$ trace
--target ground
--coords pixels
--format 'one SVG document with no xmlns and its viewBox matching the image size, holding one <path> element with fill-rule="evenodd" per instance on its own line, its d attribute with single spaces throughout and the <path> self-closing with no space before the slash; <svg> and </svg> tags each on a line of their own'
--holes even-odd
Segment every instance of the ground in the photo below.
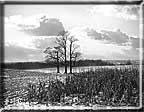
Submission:
<svg viewBox="0 0 144 112">
<path fill-rule="evenodd" d="M 38 72 L 32 72 L 20 70 L 14 70 L 6 69 L 4 73 L 4 83 L 6 91 L 6 93 L 4 94 L 6 98 L 12 99 L 11 103 L 12 102 L 17 100 L 19 99 L 13 99 L 13 97 L 16 97 L 25 96 L 26 92 L 27 91 L 24 91 L 27 84 L 30 82 L 36 83 L 40 81 L 47 81 L 54 78 L 58 78 L 63 81 L 66 76 L 66 74 L 54 74 L 48 73 L 50 74 Z M 111 106 L 105 106 L 97 105 L 91 106 L 93 107 L 83 105 L 79 106 L 78 106 L 74 104 L 71 106 L 64 106 L 60 105 L 56 106 L 50 105 L 48 106 L 40 104 L 30 104 L 27 102 L 21 102 L 17 101 L 17 103 L 13 103 L 5 106 L 5 109 L 45 109 L 58 109 L 60 108 L 65 110 L 66 109 L 80 109 L 78 110 L 85 109 L 102 109 L 100 108 L 107 109 L 111 109 Z M 143 100 L 143 108 L 144 106 L 144 98 Z M 144 79 L 143 77 L 143 81 L 144 83 Z M 144 96 L 144 92 L 143 90 L 143 94 Z M 117 108 L 116 106 L 115 108 Z"/>
</svg>

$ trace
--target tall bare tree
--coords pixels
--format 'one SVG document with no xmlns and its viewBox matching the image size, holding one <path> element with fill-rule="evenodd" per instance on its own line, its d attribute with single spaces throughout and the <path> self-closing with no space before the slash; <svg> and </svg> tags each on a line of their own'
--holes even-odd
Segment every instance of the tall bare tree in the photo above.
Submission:
<svg viewBox="0 0 144 112">
<path fill-rule="evenodd" d="M 72 58 L 73 58 L 76 51 L 79 47 L 79 46 L 74 43 L 79 40 L 73 37 L 75 36 L 72 36 L 68 38 L 69 42 L 70 42 L 69 46 L 70 52 L 69 50 L 70 56 L 70 73 L 72 73 Z"/>
<path fill-rule="evenodd" d="M 56 43 L 60 46 L 63 51 L 62 54 L 64 55 L 65 69 L 65 73 L 67 73 L 67 45 L 68 35 L 69 35 L 68 31 L 61 31 L 58 35 L 58 37 L 56 39 Z"/>
<path fill-rule="evenodd" d="M 61 57 L 61 53 L 60 50 L 61 52 L 60 46 L 58 46 L 53 48 L 47 47 L 44 51 L 45 55 L 46 53 L 46 58 L 49 60 L 53 60 L 57 62 L 57 73 L 59 73 L 59 62 Z"/>
</svg>

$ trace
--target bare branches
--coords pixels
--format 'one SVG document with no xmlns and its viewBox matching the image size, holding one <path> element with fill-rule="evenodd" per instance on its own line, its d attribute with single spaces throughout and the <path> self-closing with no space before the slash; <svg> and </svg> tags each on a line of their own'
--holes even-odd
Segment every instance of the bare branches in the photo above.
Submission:
<svg viewBox="0 0 144 112">
<path fill-rule="evenodd" d="M 82 54 L 80 52 L 76 52 L 74 53 L 72 58 L 76 59 L 81 57 Z"/>
<path fill-rule="evenodd" d="M 70 69 L 70 73 L 72 73 L 72 62 L 74 58 L 75 62 L 77 58 L 78 60 L 78 56 L 79 58 L 81 54 L 79 51 L 78 53 L 79 47 L 80 46 L 75 43 L 79 40 L 77 39 L 73 36 L 69 36 L 69 32 L 67 31 L 63 31 L 59 33 L 57 37 L 55 43 L 58 45 L 52 48 L 49 47 L 44 50 L 44 53 L 47 54 L 46 58 L 48 59 L 57 60 L 57 64 L 60 61 L 64 61 L 65 63 L 65 73 L 67 73 L 67 58 L 69 55 Z"/>
<path fill-rule="evenodd" d="M 61 31 L 58 35 L 58 37 L 56 39 L 56 43 L 63 48 L 66 49 L 68 37 L 69 35 L 68 31 Z"/>
<path fill-rule="evenodd" d="M 57 59 L 56 55 L 56 51 L 49 47 L 45 49 L 44 52 L 46 55 L 45 57 L 48 59 L 54 60 Z"/>
<path fill-rule="evenodd" d="M 61 56 L 59 52 L 61 47 L 59 46 L 55 46 L 57 47 L 51 48 L 49 47 L 44 50 L 45 55 L 46 53 L 46 58 L 52 60 L 57 61 L 57 73 L 59 73 L 59 61 Z"/>
<path fill-rule="evenodd" d="M 68 31 L 63 31 L 58 34 L 58 38 L 56 38 L 56 43 L 61 47 L 60 51 L 63 56 L 62 57 L 64 56 L 64 58 L 63 58 L 65 62 L 65 73 L 67 73 L 67 42 L 69 34 Z"/>
<path fill-rule="evenodd" d="M 72 48 L 73 46 L 72 51 L 72 56 L 76 51 L 77 50 L 79 49 L 79 45 L 75 44 L 73 44 Z"/>
<path fill-rule="evenodd" d="M 71 42 L 69 43 L 72 44 L 77 41 L 79 40 L 73 37 L 75 36 L 71 36 L 71 37 L 67 39 Z"/>
<path fill-rule="evenodd" d="M 74 43 L 79 40 L 73 37 L 75 36 L 72 36 L 68 38 L 68 39 L 70 43 L 69 48 L 70 46 L 70 73 L 72 73 L 72 60 L 73 58 L 72 59 L 73 55 L 79 47 L 77 44 Z"/>
</svg>

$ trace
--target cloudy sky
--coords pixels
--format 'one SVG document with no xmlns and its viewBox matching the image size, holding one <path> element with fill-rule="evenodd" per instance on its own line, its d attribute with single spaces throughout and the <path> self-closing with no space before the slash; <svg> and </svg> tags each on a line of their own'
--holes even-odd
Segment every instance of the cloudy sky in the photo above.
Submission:
<svg viewBox="0 0 144 112">
<path fill-rule="evenodd" d="M 54 46 L 55 37 L 60 31 L 64 30 L 68 30 L 72 36 L 73 34 L 79 41 L 76 43 L 79 44 L 82 55 L 84 59 L 139 59 L 139 36 L 140 38 L 139 31 L 139 6 L 135 5 L 5 5 L 5 32 L 4 30 L 5 36 L 5 62 L 26 61 L 43 61 L 44 57 L 43 50 L 48 46 Z"/>
</svg>

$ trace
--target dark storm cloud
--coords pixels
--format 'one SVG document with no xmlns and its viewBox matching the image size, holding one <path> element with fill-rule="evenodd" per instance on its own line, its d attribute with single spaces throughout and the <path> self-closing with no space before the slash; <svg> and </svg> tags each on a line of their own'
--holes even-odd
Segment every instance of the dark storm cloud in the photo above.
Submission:
<svg viewBox="0 0 144 112">
<path fill-rule="evenodd" d="M 12 45 L 6 46 L 5 44 L 5 50 L 4 48 L 5 52 L 5 60 L 8 61 L 23 61 L 38 60 L 42 60 L 42 58 L 41 54 L 42 54 L 40 50 L 32 49 L 30 49 L 14 45 Z"/>
<path fill-rule="evenodd" d="M 40 23 L 39 27 L 35 27 L 32 25 L 18 25 L 22 28 L 23 28 L 24 31 L 29 34 L 37 36 L 54 36 L 58 35 L 59 32 L 64 30 L 64 26 L 63 26 L 62 22 L 59 21 L 59 19 L 53 18 L 46 18 L 46 16 L 44 16 L 40 18 L 39 25 Z"/>
</svg>

